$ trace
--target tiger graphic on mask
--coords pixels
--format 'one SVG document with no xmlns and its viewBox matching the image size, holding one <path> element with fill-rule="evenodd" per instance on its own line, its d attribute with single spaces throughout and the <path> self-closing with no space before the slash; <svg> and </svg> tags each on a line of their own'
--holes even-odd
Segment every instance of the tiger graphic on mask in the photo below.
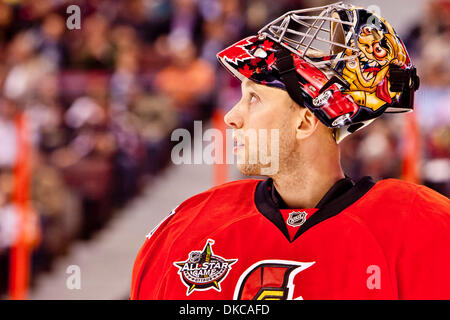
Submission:
<svg viewBox="0 0 450 320">
<path fill-rule="evenodd" d="M 369 23 L 369 19 L 364 20 L 359 17 L 359 22 L 355 28 L 356 33 L 354 37 L 350 39 L 351 47 L 357 47 L 359 52 L 349 49 L 344 52 L 344 56 L 352 56 L 357 55 L 356 58 L 347 60 L 343 72 L 343 76 L 350 86 L 347 92 L 354 100 L 358 105 L 370 108 L 375 111 L 387 103 L 391 103 L 393 99 L 397 99 L 400 93 L 390 91 L 389 84 L 389 65 L 393 64 L 403 68 L 407 62 L 407 54 L 403 44 L 398 39 L 393 28 L 381 18 L 377 18 L 374 22 Z"/>
</svg>

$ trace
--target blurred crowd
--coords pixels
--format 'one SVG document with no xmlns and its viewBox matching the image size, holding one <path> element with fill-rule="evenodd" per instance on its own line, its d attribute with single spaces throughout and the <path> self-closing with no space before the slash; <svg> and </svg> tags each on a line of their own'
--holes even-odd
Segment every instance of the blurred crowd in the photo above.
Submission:
<svg viewBox="0 0 450 320">
<path fill-rule="evenodd" d="M 280 12 L 294 8 L 298 1 L 279 1 L 269 9 L 265 1 L 211 0 L 89 0 L 82 1 L 32 0 L 26 1 L 0 1 L 0 279 L 0 294 L 7 290 L 8 260 L 9 250 L 17 236 L 17 209 L 14 202 L 14 167 L 19 154 L 17 119 L 23 114 L 27 122 L 32 147 L 31 194 L 32 207 L 38 214 L 41 238 L 32 255 L 32 278 L 41 271 L 50 270 L 55 257 L 66 253 L 72 242 L 77 239 L 90 239 L 106 224 L 118 208 L 137 195 L 143 185 L 148 183 L 169 163 L 171 146 L 170 133 L 176 128 L 192 129 L 194 120 L 208 120 L 216 106 L 229 106 L 240 91 L 239 83 L 232 79 L 216 64 L 215 53 L 246 34 L 254 33 L 266 21 Z M 66 10 L 70 4 L 80 7 L 80 29 L 70 29 L 74 24 L 76 11 Z"/>
<path fill-rule="evenodd" d="M 92 239 L 118 209 L 138 195 L 143 185 L 148 183 L 170 163 L 171 133 L 175 128 L 193 129 L 193 120 L 208 120 L 215 109 L 231 107 L 240 97 L 240 84 L 217 65 L 215 53 L 243 37 L 254 33 L 267 22 L 285 11 L 324 4 L 330 1 L 271 0 L 94 0 L 74 1 L 54 0 L 0 1 L 0 295 L 7 290 L 8 256 L 16 235 L 17 216 L 14 201 L 14 169 L 20 150 L 16 142 L 20 133 L 17 124 L 20 117 L 25 117 L 32 147 L 31 176 L 31 204 L 37 214 L 41 236 L 32 255 L 32 281 L 39 272 L 50 270 L 55 258 L 66 253 L 75 239 Z M 430 8 L 429 16 L 411 32 L 407 45 L 413 48 L 413 56 L 420 66 L 431 64 L 430 75 L 423 74 L 423 88 L 439 86 L 437 93 L 441 99 L 441 107 L 435 105 L 430 119 L 439 119 L 420 130 L 421 154 L 417 157 L 427 174 L 420 180 L 448 196 L 449 192 L 449 174 L 450 136 L 447 105 L 450 101 L 448 68 L 449 11 Z M 383 118 L 344 141 L 342 160 L 347 173 L 356 178 L 362 175 L 371 175 L 377 178 L 402 177 L 401 159 L 405 136 L 403 116 L 392 116 Z M 74 4 L 81 8 L 81 29 L 67 28 L 67 7 Z M 430 99 L 419 96 L 420 110 L 427 109 Z M 436 46 L 430 48 L 423 43 Z"/>
</svg>

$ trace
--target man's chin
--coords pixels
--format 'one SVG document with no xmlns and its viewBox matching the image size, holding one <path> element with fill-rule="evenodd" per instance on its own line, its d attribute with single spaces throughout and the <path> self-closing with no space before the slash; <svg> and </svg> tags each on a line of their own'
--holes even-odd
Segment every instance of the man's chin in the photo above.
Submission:
<svg viewBox="0 0 450 320">
<path fill-rule="evenodd" d="M 238 164 L 237 167 L 240 172 L 244 175 L 249 176 L 257 176 L 261 174 L 261 170 L 259 165 L 257 164 L 247 164 L 243 163 L 245 164 Z"/>
</svg>

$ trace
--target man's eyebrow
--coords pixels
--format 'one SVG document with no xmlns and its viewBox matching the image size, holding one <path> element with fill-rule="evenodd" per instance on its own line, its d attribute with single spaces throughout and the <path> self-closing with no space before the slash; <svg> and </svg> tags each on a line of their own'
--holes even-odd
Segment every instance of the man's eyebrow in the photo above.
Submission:
<svg viewBox="0 0 450 320">
<path fill-rule="evenodd" d="M 256 83 L 252 82 L 254 81 L 248 80 L 250 81 L 246 81 L 242 87 L 241 85 L 241 89 L 248 88 L 246 87 L 251 88 L 254 89 L 252 90 L 258 91 L 257 88 Z"/>
</svg>

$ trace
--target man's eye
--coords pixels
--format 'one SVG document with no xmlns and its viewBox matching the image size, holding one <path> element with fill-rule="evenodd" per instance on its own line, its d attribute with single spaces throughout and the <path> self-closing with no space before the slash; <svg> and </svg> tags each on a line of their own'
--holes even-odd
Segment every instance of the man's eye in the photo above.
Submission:
<svg viewBox="0 0 450 320">
<path fill-rule="evenodd" d="M 258 102 L 258 98 L 257 96 L 252 94 L 250 99 L 250 103 L 252 104 Z"/>
</svg>

